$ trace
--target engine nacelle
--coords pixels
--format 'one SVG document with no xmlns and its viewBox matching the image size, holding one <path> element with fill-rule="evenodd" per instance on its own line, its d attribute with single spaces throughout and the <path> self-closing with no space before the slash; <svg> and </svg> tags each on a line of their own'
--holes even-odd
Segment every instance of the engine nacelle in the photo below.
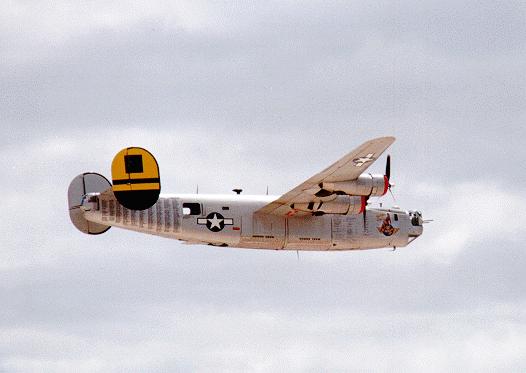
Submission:
<svg viewBox="0 0 526 373">
<path fill-rule="evenodd" d="M 363 212 L 365 208 L 365 197 L 360 196 L 338 195 L 336 198 L 330 201 L 322 202 L 296 203 L 290 206 L 297 211 L 309 212 L 315 215 L 331 214 L 352 215 L 359 214 Z"/>
<path fill-rule="evenodd" d="M 361 174 L 356 180 L 339 182 L 325 182 L 318 184 L 321 189 L 316 195 L 321 197 L 335 193 L 340 194 L 347 194 L 353 196 L 382 196 L 387 192 L 389 185 L 389 181 L 385 175 L 377 174 Z"/>
</svg>

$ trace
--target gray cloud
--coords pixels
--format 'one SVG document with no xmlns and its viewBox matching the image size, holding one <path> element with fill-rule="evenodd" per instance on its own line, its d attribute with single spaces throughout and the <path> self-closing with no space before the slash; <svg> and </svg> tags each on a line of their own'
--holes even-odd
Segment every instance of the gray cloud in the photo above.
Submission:
<svg viewBox="0 0 526 373">
<path fill-rule="evenodd" d="M 391 6 L 373 3 L 363 6 L 336 5 L 330 6 L 313 5 L 298 9 L 289 5 L 249 8 L 224 7 L 216 11 L 225 21 L 209 22 L 209 28 L 197 30 L 154 17 L 137 20 L 128 27 L 98 26 L 45 50 L 26 63 L 7 66 L 0 78 L 5 89 L 5 98 L 0 104 L 4 124 L 18 139 L 80 127 L 103 134 L 106 128 L 147 127 L 172 130 L 175 134 L 193 128 L 196 132 L 216 128 L 215 137 L 226 131 L 238 139 L 269 133 L 293 143 L 311 137 L 310 144 L 323 135 L 328 143 L 336 137 L 364 138 L 387 133 L 398 135 L 401 147 L 417 154 L 421 162 L 410 162 L 420 176 L 431 166 L 439 176 L 463 180 L 505 178 L 517 183 L 525 181 L 519 173 L 504 172 L 499 164 L 525 156 L 521 141 L 524 131 L 525 78 L 522 69 L 525 56 L 521 4 L 496 6 L 489 2 L 475 6 L 438 4 Z M 451 150 L 474 155 L 456 158 L 454 168 L 439 167 L 435 164 Z M 21 33 L 22 41 L 33 36 Z M 307 136 L 298 136 L 298 128 Z"/>
</svg>

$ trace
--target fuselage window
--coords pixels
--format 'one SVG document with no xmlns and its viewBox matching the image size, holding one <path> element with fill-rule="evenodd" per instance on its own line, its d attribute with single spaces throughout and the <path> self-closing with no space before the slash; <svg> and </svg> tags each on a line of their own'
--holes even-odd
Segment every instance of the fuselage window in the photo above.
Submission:
<svg viewBox="0 0 526 373">
<path fill-rule="evenodd" d="M 200 215 L 201 213 L 201 205 L 198 203 L 183 203 L 183 215 Z"/>
<path fill-rule="evenodd" d="M 397 221 L 398 221 L 398 215 L 396 214 L 394 214 L 394 220 Z"/>
</svg>

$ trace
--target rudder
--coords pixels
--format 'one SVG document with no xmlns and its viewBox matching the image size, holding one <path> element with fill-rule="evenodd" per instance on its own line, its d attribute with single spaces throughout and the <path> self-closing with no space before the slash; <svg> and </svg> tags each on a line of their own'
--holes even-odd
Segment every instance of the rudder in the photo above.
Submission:
<svg viewBox="0 0 526 373">
<path fill-rule="evenodd" d="M 91 193 L 101 193 L 111 188 L 110 182 L 103 176 L 97 173 L 87 172 L 76 176 L 71 182 L 68 189 L 68 207 L 70 218 L 74 226 L 83 233 L 94 235 L 101 234 L 107 231 L 111 227 L 109 226 L 95 223 L 87 220 L 84 216 L 84 212 L 81 208 L 87 195 Z"/>
<path fill-rule="evenodd" d="M 112 189 L 116 198 L 120 204 L 129 209 L 134 210 L 144 210 L 149 208 L 155 204 L 159 198 L 161 186 L 160 183 L 160 177 L 158 164 L 154 156 L 148 150 L 138 147 L 129 147 L 120 151 L 114 158 L 112 164 L 112 179 L 113 185 Z"/>
</svg>

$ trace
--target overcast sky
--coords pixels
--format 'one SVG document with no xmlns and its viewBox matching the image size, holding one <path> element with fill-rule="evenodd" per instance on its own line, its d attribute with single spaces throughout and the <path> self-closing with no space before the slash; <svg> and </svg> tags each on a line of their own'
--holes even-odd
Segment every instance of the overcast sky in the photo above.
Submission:
<svg viewBox="0 0 526 373">
<path fill-rule="evenodd" d="M 0 372 L 51 372 L 332 371 L 524 371 L 526 367 L 526 253 L 523 218 L 526 151 L 526 4 L 521 1 L 388 1 L 294 2 L 54 1 L 4 0 L 0 6 L 0 156 L 4 165 L 1 184 L 3 233 L 0 240 Z M 144 146 L 155 154 L 160 164 L 164 192 L 184 192 L 229 193 L 233 187 L 243 187 L 246 193 L 282 194 L 368 139 L 389 134 L 398 138 L 390 150 L 396 202 L 404 208 L 417 209 L 436 221 L 426 226 L 424 235 L 406 249 L 326 253 L 296 253 L 187 246 L 171 240 L 113 229 L 100 236 L 84 236 L 70 224 L 65 195 L 71 179 L 83 171 L 97 171 L 109 176 L 112 156 L 124 146 Z M 370 169 L 382 172 L 385 156 Z"/>
</svg>

